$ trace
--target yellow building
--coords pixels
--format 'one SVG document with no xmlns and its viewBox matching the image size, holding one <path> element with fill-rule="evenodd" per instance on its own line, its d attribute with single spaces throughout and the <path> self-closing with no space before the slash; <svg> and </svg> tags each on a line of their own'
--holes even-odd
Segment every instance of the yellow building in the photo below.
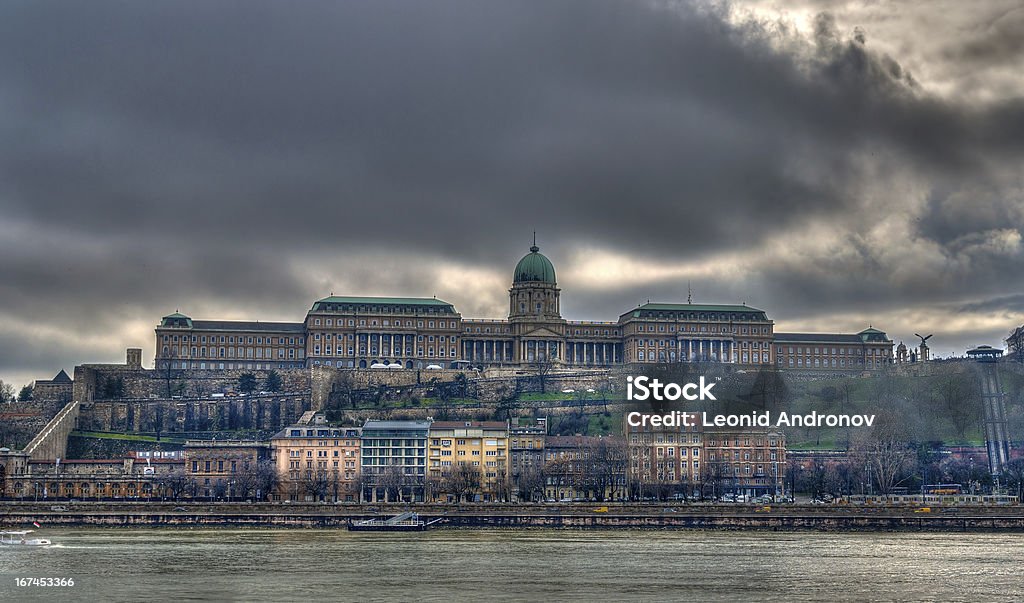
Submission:
<svg viewBox="0 0 1024 603">
<path fill-rule="evenodd" d="M 509 429 L 507 424 L 502 422 L 440 421 L 431 424 L 428 436 L 428 497 L 434 500 L 444 500 L 455 502 L 463 500 L 482 501 L 508 500 L 510 493 L 509 462 Z"/>
<path fill-rule="evenodd" d="M 360 502 L 360 469 L 361 429 L 353 427 L 340 428 L 323 425 L 295 425 L 282 430 L 271 438 L 272 455 L 279 479 L 277 492 L 271 497 L 275 500 L 308 501 Z"/>
</svg>

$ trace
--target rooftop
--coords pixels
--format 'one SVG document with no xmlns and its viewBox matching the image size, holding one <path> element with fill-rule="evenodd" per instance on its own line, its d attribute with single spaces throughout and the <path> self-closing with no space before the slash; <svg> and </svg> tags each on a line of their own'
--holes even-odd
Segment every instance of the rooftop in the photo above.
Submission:
<svg viewBox="0 0 1024 603">
<path fill-rule="evenodd" d="M 775 343 L 784 343 L 788 342 L 799 343 L 826 343 L 859 344 L 864 342 L 858 334 L 811 333 L 789 333 L 777 332 L 773 334 Z"/>
<path fill-rule="evenodd" d="M 508 426 L 506 423 L 498 421 L 435 421 L 430 426 L 430 430 L 441 429 L 450 429 L 471 428 L 500 430 L 505 430 Z"/>
<path fill-rule="evenodd" d="M 430 420 L 367 420 L 363 426 L 363 430 L 424 430 L 429 429 L 432 423 Z"/>
<path fill-rule="evenodd" d="M 47 383 L 52 384 L 69 384 L 74 382 L 62 368 L 57 375 L 53 379 L 48 381 L 44 380 L 37 380 L 36 383 L 39 384 L 43 384 Z"/>
<path fill-rule="evenodd" d="M 193 329 L 205 330 L 228 331 L 294 332 L 295 333 L 302 333 L 304 330 L 304 323 L 280 322 L 244 321 L 202 320 L 192 320 Z"/>
<path fill-rule="evenodd" d="M 446 308 L 455 311 L 451 303 L 435 298 L 376 297 L 329 296 L 314 302 L 310 311 L 323 311 L 325 305 L 335 304 L 350 305 L 364 305 L 409 306 L 431 308 Z"/>
<path fill-rule="evenodd" d="M 571 436 L 557 435 L 545 437 L 545 448 L 568 448 L 595 445 L 600 442 L 604 441 L 613 442 L 619 439 L 614 436 L 591 436 L 573 435 Z"/>
<path fill-rule="evenodd" d="M 738 305 L 729 304 L 653 303 L 649 302 L 622 314 L 620 318 L 630 316 L 639 317 L 641 312 L 646 311 L 691 312 L 710 312 L 733 313 L 756 313 L 761 314 L 760 319 L 766 319 L 764 311 L 744 304 Z"/>
<path fill-rule="evenodd" d="M 298 424 L 284 428 L 272 436 L 271 440 L 291 438 L 332 437 L 353 437 L 358 438 L 360 435 L 361 428 L 355 427 L 334 427 L 323 425 Z M 293 435 L 293 431 L 299 431 L 300 435 Z"/>
</svg>

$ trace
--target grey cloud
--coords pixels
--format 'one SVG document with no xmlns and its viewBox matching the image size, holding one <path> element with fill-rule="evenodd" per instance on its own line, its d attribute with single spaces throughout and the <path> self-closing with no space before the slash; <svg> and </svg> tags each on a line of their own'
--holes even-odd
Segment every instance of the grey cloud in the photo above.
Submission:
<svg viewBox="0 0 1024 603">
<path fill-rule="evenodd" d="M 895 52 L 877 50 L 873 28 L 857 33 L 833 12 L 824 11 L 810 40 L 768 21 L 729 21 L 728 7 L 591 0 L 554 3 L 235 2 L 8 4 L 0 8 L 0 212 L 25 235 L 0 241 L 0 314 L 29 321 L 55 315 L 69 328 L 111 332 L 123 318 L 142 320 L 179 307 L 192 314 L 299 320 L 311 301 L 330 291 L 448 296 L 467 315 L 501 315 L 503 293 L 439 288 L 433 268 L 456 264 L 506 276 L 535 231 L 555 263 L 583 243 L 644 259 L 685 262 L 727 251 L 754 251 L 782 232 L 800 241 L 822 223 L 844 225 L 849 234 L 834 242 L 849 253 L 766 266 L 745 281 L 726 274 L 699 284 L 702 300 L 745 301 L 783 318 L 864 308 L 866 312 L 958 294 L 966 284 L 983 296 L 1007 295 L 1006 276 L 1024 276 L 1012 255 L 987 254 L 977 244 L 997 228 L 1020 228 L 1019 189 L 1011 184 L 1024 147 L 1024 105 L 1018 97 L 984 104 L 933 95 Z M 946 282 L 929 272 L 896 280 L 892 258 L 880 256 L 863 233 L 889 214 L 921 212 L 912 235 L 937 246 L 940 255 L 972 262 L 962 282 Z M 685 283 L 658 282 L 619 292 L 566 291 L 565 310 L 573 318 L 611 319 L 645 299 L 683 299 Z M 921 211 L 902 192 L 908 179 L 935 188 Z M 969 209 L 977 198 L 963 191 L 984 191 L 981 212 Z"/>
</svg>

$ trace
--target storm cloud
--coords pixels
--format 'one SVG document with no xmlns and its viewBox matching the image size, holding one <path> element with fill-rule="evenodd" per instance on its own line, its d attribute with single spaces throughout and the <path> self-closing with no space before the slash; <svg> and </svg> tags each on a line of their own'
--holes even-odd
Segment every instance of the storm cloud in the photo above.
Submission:
<svg viewBox="0 0 1024 603">
<path fill-rule="evenodd" d="M 1021 306 L 1024 125 L 1024 83 L 1019 73 L 1021 12 L 994 0 L 971 10 L 951 5 L 925 27 L 905 3 L 760 2 L 708 3 L 573 0 L 562 2 L 303 2 L 5 3 L 0 13 L 0 378 L 45 377 L 79 362 L 119 359 L 127 345 L 152 350 L 152 326 L 175 308 L 196 317 L 299 321 L 312 301 L 327 294 L 435 295 L 454 303 L 465 316 L 502 316 L 512 267 L 538 230 L 538 242 L 557 267 L 566 317 L 610 320 L 645 300 L 682 301 L 691 282 L 697 301 L 749 304 L 766 310 L 781 330 L 856 331 L 870 323 L 898 338 L 933 329 L 939 354 L 997 341 L 1024 318 Z"/>
</svg>

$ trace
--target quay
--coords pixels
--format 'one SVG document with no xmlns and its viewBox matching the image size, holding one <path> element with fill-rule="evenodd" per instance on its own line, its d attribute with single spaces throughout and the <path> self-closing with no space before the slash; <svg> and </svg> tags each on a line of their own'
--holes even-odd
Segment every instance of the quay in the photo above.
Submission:
<svg viewBox="0 0 1024 603">
<path fill-rule="evenodd" d="M 652 529 L 867 531 L 991 531 L 1024 532 L 1024 505 L 927 507 L 899 506 L 822 506 L 786 505 L 770 507 L 750 505 L 694 504 L 522 504 L 405 505 L 397 504 L 320 504 L 105 502 L 44 503 L 0 501 L 0 526 L 16 527 L 38 522 L 45 525 L 132 526 L 257 527 L 346 528 L 350 523 L 384 519 L 412 511 L 437 529 L 474 528 Z"/>
</svg>

